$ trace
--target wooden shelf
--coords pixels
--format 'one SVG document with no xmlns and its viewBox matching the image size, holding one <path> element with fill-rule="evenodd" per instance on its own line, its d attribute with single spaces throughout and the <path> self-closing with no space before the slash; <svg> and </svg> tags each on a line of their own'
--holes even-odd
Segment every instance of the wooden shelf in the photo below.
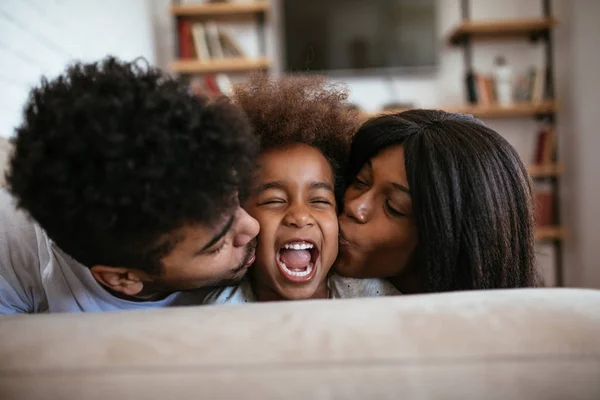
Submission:
<svg viewBox="0 0 600 400">
<path fill-rule="evenodd" d="M 548 165 L 533 165 L 528 168 L 529 173 L 532 178 L 540 178 L 557 177 L 563 174 L 564 169 L 563 165 L 559 164 L 550 164 Z"/>
<path fill-rule="evenodd" d="M 243 72 L 247 71 L 268 69 L 270 65 L 270 61 L 265 57 L 260 57 L 258 58 L 226 58 L 207 61 L 193 60 L 177 60 L 171 63 L 171 70 L 177 73 L 188 74 L 228 73 L 237 72 Z"/>
<path fill-rule="evenodd" d="M 461 23 L 452 30 L 448 38 L 451 45 L 459 45 L 465 38 L 480 39 L 505 39 L 525 37 L 529 37 L 534 38 L 549 31 L 558 22 L 553 18 L 536 18 L 532 19 L 502 20 L 482 21 L 476 22 L 470 21 Z"/>
<path fill-rule="evenodd" d="M 266 1 L 249 1 L 241 3 L 196 3 L 173 5 L 169 8 L 172 15 L 180 17 L 212 18 L 216 17 L 235 16 L 250 16 L 254 14 L 267 13 L 270 9 L 270 4 Z"/>
<path fill-rule="evenodd" d="M 547 226 L 543 227 L 536 228 L 536 239 L 539 241 L 552 241 L 561 240 L 566 237 L 566 229 L 559 226 Z"/>
<path fill-rule="evenodd" d="M 479 118 L 499 118 L 522 117 L 549 114 L 557 111 L 557 103 L 553 101 L 547 101 L 549 102 L 516 104 L 511 106 L 506 106 L 492 105 L 488 106 L 472 105 L 448 106 L 431 107 L 435 109 L 441 109 L 450 112 L 469 114 Z M 380 115 L 405 111 L 408 109 L 397 109 L 393 110 L 388 110 L 372 113 L 362 113 L 363 120 Z"/>
<path fill-rule="evenodd" d="M 448 111 L 466 114 L 471 114 L 479 118 L 498 118 L 521 117 L 540 115 L 556 112 L 557 108 L 556 102 L 552 101 L 546 101 L 548 102 L 534 103 L 527 103 L 515 104 L 511 106 L 489 105 L 490 106 L 470 105 L 466 105 L 454 107 L 443 108 Z"/>
</svg>

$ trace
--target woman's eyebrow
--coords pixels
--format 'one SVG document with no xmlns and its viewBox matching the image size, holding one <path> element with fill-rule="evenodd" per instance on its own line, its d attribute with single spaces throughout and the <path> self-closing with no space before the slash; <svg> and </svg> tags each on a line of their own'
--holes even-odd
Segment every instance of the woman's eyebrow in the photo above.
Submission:
<svg viewBox="0 0 600 400">
<path fill-rule="evenodd" d="M 396 189 L 406 193 L 410 195 L 410 189 L 400 184 L 395 182 L 391 182 L 391 185 Z"/>
</svg>

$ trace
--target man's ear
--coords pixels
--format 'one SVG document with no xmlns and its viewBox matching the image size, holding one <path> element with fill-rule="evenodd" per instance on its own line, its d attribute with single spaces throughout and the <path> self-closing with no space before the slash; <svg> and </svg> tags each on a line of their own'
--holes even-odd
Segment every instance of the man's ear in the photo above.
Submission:
<svg viewBox="0 0 600 400">
<path fill-rule="evenodd" d="M 96 265 L 90 269 L 93 276 L 98 282 L 113 291 L 121 293 L 130 296 L 134 296 L 140 293 L 144 286 L 143 276 L 141 272 L 133 269 L 118 267 L 110 267 L 102 265 Z"/>
</svg>

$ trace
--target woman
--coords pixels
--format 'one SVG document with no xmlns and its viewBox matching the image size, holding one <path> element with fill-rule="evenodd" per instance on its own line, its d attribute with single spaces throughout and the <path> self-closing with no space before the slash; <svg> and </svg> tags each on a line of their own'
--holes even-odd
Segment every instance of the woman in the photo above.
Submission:
<svg viewBox="0 0 600 400">
<path fill-rule="evenodd" d="M 336 264 L 337 272 L 345 276 L 361 278 L 388 278 L 402 293 L 415 293 L 536 286 L 534 242 L 534 224 L 531 182 L 525 167 L 514 148 L 497 133 L 470 116 L 431 110 L 413 110 L 374 118 L 364 123 L 353 139 L 350 157 L 348 188 L 345 193 L 343 209 L 340 216 L 340 251 Z"/>
</svg>

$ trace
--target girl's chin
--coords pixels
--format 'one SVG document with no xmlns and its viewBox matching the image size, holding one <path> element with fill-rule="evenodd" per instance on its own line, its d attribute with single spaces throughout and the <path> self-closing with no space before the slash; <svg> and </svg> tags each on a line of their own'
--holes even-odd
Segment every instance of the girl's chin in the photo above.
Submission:
<svg viewBox="0 0 600 400">
<path fill-rule="evenodd" d="M 279 287 L 277 291 L 278 295 L 282 298 L 288 300 L 304 300 L 320 298 L 327 298 L 327 289 L 326 282 L 319 285 L 313 284 L 303 287 L 289 287 L 289 285 L 285 285 L 285 287 Z"/>
</svg>

